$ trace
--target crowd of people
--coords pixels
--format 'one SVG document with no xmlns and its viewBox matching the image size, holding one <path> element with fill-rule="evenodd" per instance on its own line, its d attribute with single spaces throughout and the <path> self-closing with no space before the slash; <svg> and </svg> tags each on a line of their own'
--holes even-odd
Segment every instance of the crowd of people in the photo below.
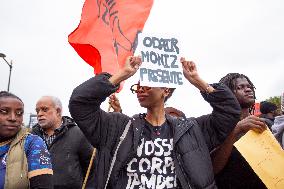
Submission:
<svg viewBox="0 0 284 189">
<path fill-rule="evenodd" d="M 38 123 L 30 129 L 24 128 L 23 123 L 24 103 L 18 96 L 6 91 L 0 91 L 0 189 L 78 189 L 82 188 L 91 189 L 139 189 L 144 188 L 159 189 L 172 188 L 195 189 L 212 189 L 216 188 L 227 189 L 258 189 L 267 188 L 233 144 L 250 130 L 260 133 L 267 129 L 271 130 L 282 147 L 284 146 L 284 104 L 282 99 L 281 113 L 275 104 L 265 101 L 260 104 L 261 116 L 253 115 L 256 96 L 254 84 L 247 76 L 237 73 L 230 73 L 220 79 L 218 83 L 210 84 L 202 79 L 198 72 L 194 62 L 181 58 L 183 73 L 187 81 L 200 91 L 202 97 L 213 107 L 212 113 L 194 118 L 186 118 L 184 112 L 173 107 L 165 107 L 165 102 L 174 94 L 175 88 L 141 86 L 139 82 L 131 86 L 131 92 L 136 94 L 140 106 L 146 108 L 146 113 L 134 115 L 125 115 L 118 99 L 114 94 L 118 89 L 121 83 L 135 74 L 142 63 L 140 57 L 131 56 L 127 58 L 125 65 L 115 74 L 101 73 L 83 83 L 74 89 L 69 102 L 70 117 L 62 115 L 62 105 L 59 98 L 52 96 L 43 96 L 37 101 L 35 109 Z M 101 103 L 109 97 L 110 105 L 114 111 L 105 111 L 100 108 Z"/>
</svg>

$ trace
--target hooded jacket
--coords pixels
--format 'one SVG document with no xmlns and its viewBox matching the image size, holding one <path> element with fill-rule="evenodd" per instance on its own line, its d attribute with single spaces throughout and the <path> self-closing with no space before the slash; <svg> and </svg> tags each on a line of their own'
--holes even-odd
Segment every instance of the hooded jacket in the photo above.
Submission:
<svg viewBox="0 0 284 189">
<path fill-rule="evenodd" d="M 121 171 L 125 171 L 125 167 L 132 158 L 136 151 L 139 144 L 141 134 L 146 120 L 140 116 L 134 119 L 120 113 L 107 113 L 100 109 L 100 104 L 111 94 L 116 91 L 117 87 L 112 85 L 108 80 L 110 74 L 100 74 L 95 77 L 90 79 L 79 86 L 74 90 L 69 103 L 69 109 L 71 114 L 76 122 L 93 146 L 97 147 L 97 155 L 95 165 L 95 188 L 100 189 L 104 188 L 109 173 L 111 176 L 107 188 L 113 188 L 110 186 L 116 186 L 116 180 Z M 173 131 L 173 156 L 176 169 L 176 173 L 178 181 L 184 189 L 197 189 L 202 188 L 207 189 L 216 188 L 212 166 L 209 151 L 222 142 L 233 129 L 240 117 L 240 107 L 235 97 L 229 89 L 223 85 L 217 84 L 212 86 L 217 90 L 209 94 L 203 93 L 203 97 L 210 103 L 213 108 L 212 114 L 203 116 L 198 118 L 181 119 L 177 119 L 167 115 L 166 117 Z M 110 174 L 110 165 L 120 138 L 124 130 L 126 125 L 131 118 L 132 123 L 126 136 L 117 152 L 116 160 Z"/>
<path fill-rule="evenodd" d="M 93 148 L 81 131 L 75 123 L 72 118 L 65 116 L 62 117 L 63 123 L 62 123 L 63 127 L 52 143 L 48 148 L 50 153 L 53 167 L 53 173 L 54 189 L 77 189 L 81 188 L 89 163 L 93 150 Z M 37 135 L 43 138 L 43 134 L 38 123 L 32 129 L 32 133 Z M 92 177 L 92 174 L 89 176 Z"/>
</svg>

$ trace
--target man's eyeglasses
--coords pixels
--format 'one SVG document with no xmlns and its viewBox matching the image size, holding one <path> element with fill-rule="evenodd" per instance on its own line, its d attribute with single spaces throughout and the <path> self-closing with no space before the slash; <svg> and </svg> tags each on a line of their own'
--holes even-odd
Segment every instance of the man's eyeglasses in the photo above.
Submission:
<svg viewBox="0 0 284 189">
<path fill-rule="evenodd" d="M 136 84 L 132 85 L 130 89 L 133 94 L 138 93 L 139 90 L 141 89 L 145 92 L 150 90 L 151 88 L 152 87 L 142 86 L 138 85 L 140 84 Z"/>
</svg>

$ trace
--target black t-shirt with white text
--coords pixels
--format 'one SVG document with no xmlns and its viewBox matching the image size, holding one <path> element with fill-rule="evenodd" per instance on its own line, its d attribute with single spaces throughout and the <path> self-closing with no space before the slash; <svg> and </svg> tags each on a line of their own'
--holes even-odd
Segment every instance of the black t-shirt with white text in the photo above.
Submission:
<svg viewBox="0 0 284 189">
<path fill-rule="evenodd" d="M 126 189 L 163 189 L 176 188 L 177 184 L 176 179 L 175 167 L 173 157 L 173 136 L 172 131 L 167 121 L 160 126 L 153 126 L 145 120 L 145 126 L 135 155 L 131 161 L 127 164 L 126 169 L 126 175 L 119 179 L 117 184 L 115 188 Z"/>
</svg>

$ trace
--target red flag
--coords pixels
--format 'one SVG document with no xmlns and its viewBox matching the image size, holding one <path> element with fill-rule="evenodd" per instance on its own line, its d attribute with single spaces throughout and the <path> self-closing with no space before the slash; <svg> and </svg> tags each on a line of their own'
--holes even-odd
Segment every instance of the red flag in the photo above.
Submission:
<svg viewBox="0 0 284 189">
<path fill-rule="evenodd" d="M 260 103 L 256 102 L 254 108 L 255 106 L 254 114 L 255 116 L 259 116 L 261 114 L 260 109 Z"/>
<path fill-rule="evenodd" d="M 86 0 L 82 11 L 81 20 L 79 26 L 68 36 L 68 40 L 71 45 L 81 57 L 90 65 L 94 68 L 95 74 L 103 72 L 107 72 L 114 74 L 120 67 L 124 65 L 127 56 L 133 54 L 135 47 L 135 41 L 139 32 L 141 32 L 148 17 L 154 0 Z"/>
</svg>

